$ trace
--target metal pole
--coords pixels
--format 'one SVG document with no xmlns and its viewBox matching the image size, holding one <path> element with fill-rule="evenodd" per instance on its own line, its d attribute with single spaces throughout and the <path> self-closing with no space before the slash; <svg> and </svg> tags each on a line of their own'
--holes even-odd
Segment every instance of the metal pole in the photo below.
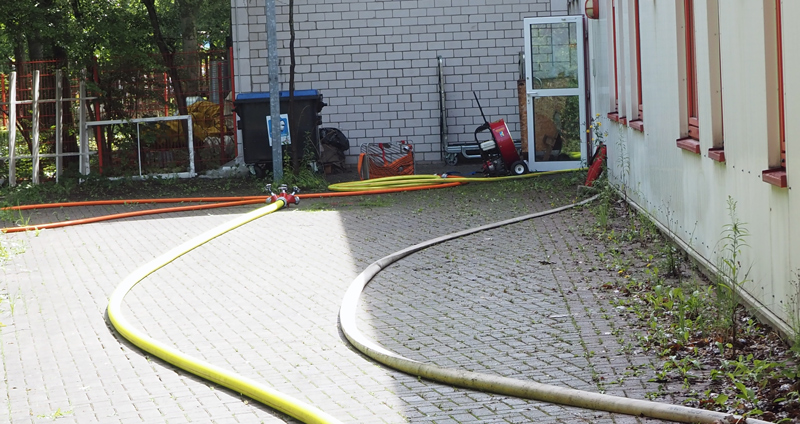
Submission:
<svg viewBox="0 0 800 424">
<path fill-rule="evenodd" d="M 164 116 L 169 116 L 169 86 L 167 73 L 163 73 L 164 98 Z"/>
<path fill-rule="evenodd" d="M 225 137 L 226 133 L 225 116 L 225 103 L 224 80 L 224 76 L 223 72 L 225 64 L 222 60 L 216 63 L 217 81 L 218 87 L 217 92 L 219 108 L 219 119 L 220 129 L 219 136 L 220 160 L 219 164 L 221 165 L 227 162 L 227 158 L 225 154 Z"/>
<path fill-rule="evenodd" d="M 439 107 L 440 117 L 440 134 L 441 156 L 442 160 L 447 164 L 447 149 L 448 145 L 447 134 L 447 117 L 446 106 L 445 83 L 443 64 L 443 57 L 441 56 L 437 56 L 438 68 Z"/>
<path fill-rule="evenodd" d="M 85 81 L 86 79 L 85 70 L 83 70 L 82 77 L 79 86 L 79 137 L 80 141 L 79 150 L 79 173 L 83 175 L 88 175 L 90 171 L 89 156 L 88 137 L 87 114 L 85 101 L 86 97 L 86 86 Z M 100 140 L 96 140 L 99 147 L 100 143 Z"/>
<path fill-rule="evenodd" d="M 9 124 L 8 128 L 9 156 L 9 186 L 14 187 L 16 184 L 15 168 L 16 156 L 15 152 L 16 148 L 15 144 L 16 136 L 16 94 L 17 72 L 12 72 L 10 76 L 9 101 Z"/>
<path fill-rule="evenodd" d="M 0 102 L 5 103 L 6 103 L 6 89 L 5 74 L 0 74 L 0 98 L 1 96 Z M 0 125 L 6 125 L 7 121 L 5 115 L 0 115 Z"/>
<path fill-rule="evenodd" d="M 62 124 L 62 70 L 56 70 L 56 101 L 55 105 L 56 121 L 55 135 L 56 163 L 56 182 L 59 182 L 60 176 L 62 172 L 62 166 L 63 162 L 61 154 L 63 153 Z"/>
<path fill-rule="evenodd" d="M 39 161 L 39 129 L 40 113 L 39 109 L 40 71 L 36 70 L 34 73 L 32 107 L 32 153 L 32 184 L 39 184 L 39 170 L 40 166 Z"/>
<path fill-rule="evenodd" d="M 97 148 L 98 158 L 98 169 L 100 174 L 102 175 L 104 162 L 104 146 L 102 140 L 102 130 L 98 125 L 94 131 L 95 143 Z M 99 78 L 98 63 L 96 55 L 94 58 L 93 75 L 93 80 L 98 87 L 100 85 Z M 94 100 L 94 119 L 99 122 L 101 118 L 100 111 L 100 105 L 98 100 Z M 87 79 L 87 71 L 84 67 L 82 71 L 82 75 L 80 84 L 83 88 L 83 96 L 85 93 L 85 82 Z M 88 117 L 88 105 L 85 105 L 87 109 L 85 113 Z M 84 105 L 80 105 L 82 111 L 84 109 Z M 88 132 L 85 137 L 88 142 Z M 85 129 L 88 131 L 88 127 Z"/>
<path fill-rule="evenodd" d="M 190 178 L 196 177 L 195 169 L 196 171 L 195 162 L 195 156 L 193 144 L 193 122 L 192 115 L 188 115 L 187 128 L 188 126 L 188 138 L 189 160 L 189 174 Z"/>
<path fill-rule="evenodd" d="M 229 47 L 229 56 L 230 70 L 229 75 L 231 98 L 231 105 L 233 105 L 235 101 L 236 97 L 235 79 L 234 66 L 234 60 L 233 47 Z M 238 120 L 236 116 L 235 117 L 232 111 L 231 116 L 233 123 L 233 143 L 235 147 L 235 152 L 234 157 L 237 162 L 244 159 L 239 157 L 238 136 L 238 126 L 237 122 Z"/>
<path fill-rule="evenodd" d="M 137 151 L 138 161 L 139 177 L 142 177 L 142 162 L 141 153 L 140 132 L 140 125 L 137 121 L 136 125 L 137 133 Z"/>
<path fill-rule="evenodd" d="M 270 111 L 272 126 L 271 132 L 273 141 L 272 146 L 273 181 L 278 182 L 283 179 L 281 133 L 280 126 L 279 67 L 278 59 L 277 44 L 276 5 L 275 0 L 266 0 L 267 29 L 269 81 L 270 91 Z"/>
</svg>

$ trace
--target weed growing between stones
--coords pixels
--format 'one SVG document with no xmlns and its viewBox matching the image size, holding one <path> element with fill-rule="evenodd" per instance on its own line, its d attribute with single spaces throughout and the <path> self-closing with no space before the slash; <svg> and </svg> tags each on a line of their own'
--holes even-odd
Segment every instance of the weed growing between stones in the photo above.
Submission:
<svg viewBox="0 0 800 424">
<path fill-rule="evenodd" d="M 800 355 L 800 271 L 796 270 L 794 273 L 794 277 L 790 282 L 790 294 L 788 297 L 788 304 L 784 305 L 784 309 L 793 333 L 790 337 L 789 342 L 792 350 L 795 354 Z"/>
<path fill-rule="evenodd" d="M 749 234 L 745 224 L 740 222 L 736 214 L 736 202 L 729 196 L 728 205 L 730 223 L 725 225 L 721 242 L 722 246 L 718 266 L 722 274 L 717 277 L 716 285 L 717 291 L 716 296 L 718 316 L 718 327 L 735 353 L 739 343 L 738 332 L 739 332 L 737 314 L 739 310 L 738 306 L 741 302 L 741 294 L 744 289 L 743 287 L 748 281 L 749 268 L 744 271 L 741 263 L 742 249 L 747 247 L 746 240 Z"/>
<path fill-rule="evenodd" d="M 73 414 L 73 410 L 62 411 L 61 408 L 59 408 L 51 413 L 47 414 L 40 414 L 36 415 L 37 418 L 41 418 L 53 420 L 67 416 Z"/>
<path fill-rule="evenodd" d="M 293 161 L 289 153 L 290 149 L 285 149 L 283 160 L 284 172 L 282 180 L 272 183 L 275 185 L 285 184 L 290 187 L 297 186 L 304 190 L 312 190 L 317 191 L 325 189 L 328 185 L 322 173 L 313 168 L 311 164 L 316 164 L 316 156 L 310 134 L 306 134 L 306 140 L 304 144 L 304 152 L 297 169 L 293 169 Z"/>
<path fill-rule="evenodd" d="M 24 251 L 22 247 L 8 240 L 8 236 L 4 233 L 0 231 L 0 272 L 2 271 L 6 263 L 11 257 Z M 17 296 L 9 296 L 8 288 L 3 279 L 0 279 L 0 313 L 7 311 L 13 316 L 15 303 Z M 4 327 L 6 325 L 0 320 L 0 327 Z"/>
<path fill-rule="evenodd" d="M 31 217 L 26 216 L 19 210 L 6 210 L 0 209 L 0 221 L 10 222 L 17 226 L 28 226 Z M 2 251 L 0 251 L 0 258 L 2 258 Z"/>
<path fill-rule="evenodd" d="M 7 244 L 6 240 L 5 239 L 6 237 L 4 233 L 0 233 L 0 268 L 2 268 L 2 266 L 8 259 L 10 255 L 9 249 L 6 244 Z"/>
</svg>

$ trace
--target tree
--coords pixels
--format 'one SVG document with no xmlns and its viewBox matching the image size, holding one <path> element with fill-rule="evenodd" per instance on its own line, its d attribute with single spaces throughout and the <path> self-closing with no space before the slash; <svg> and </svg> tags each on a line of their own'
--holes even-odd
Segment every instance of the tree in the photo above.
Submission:
<svg viewBox="0 0 800 424">
<path fill-rule="evenodd" d="M 177 8 L 179 13 L 182 44 L 182 54 L 181 61 L 184 65 L 184 76 L 186 79 L 186 88 L 187 92 L 197 93 L 199 91 L 198 87 L 198 83 L 200 79 L 200 66 L 198 52 L 199 48 L 198 41 L 197 26 L 198 10 L 202 2 L 198 0 L 176 0 Z"/>
<path fill-rule="evenodd" d="M 218 50 L 228 47 L 231 43 L 231 6 L 229 1 L 214 0 L 201 2 L 197 22 L 199 41 L 199 45 L 206 46 L 211 50 Z"/>
<path fill-rule="evenodd" d="M 146 7 L 149 20 L 151 24 L 153 32 L 153 39 L 161 55 L 164 64 L 167 68 L 177 107 L 180 114 L 184 115 L 188 113 L 186 101 L 181 83 L 181 79 L 178 70 L 178 66 L 175 61 L 175 50 L 174 46 L 170 45 L 162 32 L 157 11 L 156 12 L 155 0 L 140 0 Z"/>
<path fill-rule="evenodd" d="M 65 0 L 42 0 L 38 2 L 24 2 L 20 4 L 5 2 L 0 7 L 0 23 L 9 30 L 6 34 L 5 45 L 12 48 L 15 59 L 19 57 L 32 60 L 56 59 L 55 69 L 68 69 L 68 45 L 71 38 L 72 24 L 63 11 L 70 6 Z M 77 151 L 77 141 L 72 131 L 65 127 L 62 134 L 65 152 Z M 33 123 L 25 118 L 18 121 L 22 136 L 31 151 L 32 147 L 31 131 Z M 56 86 L 56 76 L 52 68 L 43 70 L 41 86 L 55 90 Z M 49 114 L 42 114 L 41 128 L 51 128 L 55 126 L 55 117 Z M 64 72 L 62 79 L 62 95 L 69 97 L 68 73 Z M 22 106 L 19 110 L 30 117 L 32 111 L 32 106 Z M 25 89 L 28 82 L 24 80 L 18 80 L 19 87 Z M 68 107 L 65 111 L 65 120 L 72 120 Z M 18 69 L 22 62 L 17 59 L 15 64 Z"/>
<path fill-rule="evenodd" d="M 57 59 L 59 68 L 64 70 L 64 82 L 86 69 L 89 76 L 99 75 L 92 87 L 93 94 L 102 98 L 102 109 L 108 119 L 130 118 L 127 106 L 149 93 L 137 92 L 144 77 L 152 71 L 167 73 L 177 109 L 182 115 L 187 113 L 185 93 L 199 91 L 193 85 L 200 77 L 200 64 L 197 52 L 202 48 L 223 46 L 230 33 L 230 2 L 226 0 L 63 0 L 0 1 L 0 72 L 7 72 L 30 60 Z M 113 136 L 113 128 L 106 128 L 107 134 L 98 136 L 98 141 L 108 154 Z M 63 97 L 72 97 L 68 83 L 64 83 Z M 74 129 L 65 126 L 66 135 L 74 138 Z M 176 54 L 190 59 L 186 64 L 176 59 Z M 29 141 L 29 122 L 22 136 Z M 100 104 L 88 106 L 94 111 L 99 110 Z M 55 86 L 54 80 L 42 85 Z M 66 115 L 65 123 L 71 121 Z"/>
<path fill-rule="evenodd" d="M 178 87 L 181 80 L 197 80 L 200 74 L 200 66 L 187 66 L 188 71 L 183 75 L 178 70 L 182 64 L 175 60 L 175 53 L 182 53 L 195 61 L 200 48 L 224 47 L 230 31 L 230 3 L 226 0 L 39 0 L 35 1 L 0 1 L 0 55 L 16 63 L 22 63 L 31 60 L 54 59 L 79 65 L 76 69 L 93 66 L 93 57 L 105 57 L 106 62 L 121 56 L 126 65 L 130 65 L 128 58 L 132 57 L 146 65 L 152 61 L 144 58 L 147 54 L 157 53 L 161 55 L 161 62 L 171 76 L 177 107 L 185 114 L 183 93 L 192 90 Z M 8 72 L 11 68 L 0 59 L 0 71 Z"/>
</svg>

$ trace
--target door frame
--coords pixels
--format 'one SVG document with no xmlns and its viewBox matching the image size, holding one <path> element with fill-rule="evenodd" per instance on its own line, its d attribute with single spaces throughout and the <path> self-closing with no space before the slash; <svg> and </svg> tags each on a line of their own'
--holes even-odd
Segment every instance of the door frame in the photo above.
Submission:
<svg viewBox="0 0 800 424">
<path fill-rule="evenodd" d="M 526 98 L 528 127 L 528 138 L 527 142 L 528 150 L 528 166 L 531 171 L 549 171 L 573 169 L 585 167 L 588 160 L 586 133 L 583 129 L 586 125 L 587 120 L 586 103 L 586 77 L 584 23 L 582 16 L 559 16 L 550 17 L 525 18 L 523 30 L 525 45 Z M 578 87 L 552 89 L 534 88 L 533 84 L 534 78 L 532 67 L 531 38 L 531 26 L 539 24 L 552 24 L 555 23 L 572 23 L 576 24 L 577 42 L 577 69 Z M 533 103 L 534 98 L 543 97 L 570 96 L 576 94 L 579 98 L 579 117 L 581 129 L 580 133 L 581 159 L 570 161 L 536 161 L 535 155 L 536 151 L 535 143 L 536 133 Z"/>
</svg>

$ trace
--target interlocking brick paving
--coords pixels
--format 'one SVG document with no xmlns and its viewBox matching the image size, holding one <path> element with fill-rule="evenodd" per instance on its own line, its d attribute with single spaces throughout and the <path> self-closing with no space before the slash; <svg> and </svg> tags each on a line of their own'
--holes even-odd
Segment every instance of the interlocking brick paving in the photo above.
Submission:
<svg viewBox="0 0 800 424">
<path fill-rule="evenodd" d="M 370 262 L 401 248 L 459 230 L 567 203 L 575 196 L 572 189 L 553 192 L 541 181 L 499 186 L 497 197 L 472 187 L 367 198 L 304 200 L 299 207 L 277 212 L 224 235 L 182 257 L 145 279 L 128 294 L 123 310 L 134 325 L 190 355 L 263 382 L 322 409 L 347 423 L 565 422 L 624 423 L 641 421 L 636 418 L 454 388 L 410 376 L 373 363 L 348 345 L 336 326 L 339 303 L 351 280 Z M 657 388 L 637 371 L 655 359 L 622 353 L 626 326 L 591 288 L 609 276 L 576 229 L 588 218 L 585 211 L 564 213 L 472 235 L 414 254 L 381 273 L 366 289 L 359 314 L 360 327 L 385 346 L 411 358 L 454 367 L 639 398 Z M 108 297 L 125 276 L 151 259 L 198 234 L 256 206 L 146 217 L 5 236 L 8 241 L 23 244 L 25 251 L 11 258 L 2 271 L 0 314 L 4 378 L 0 385 L 0 421 L 19 423 L 57 422 L 145 423 L 212 423 L 295 422 L 288 417 L 150 357 L 117 336 L 104 317 Z M 108 213 L 105 207 L 69 212 L 76 217 Z"/>
</svg>

